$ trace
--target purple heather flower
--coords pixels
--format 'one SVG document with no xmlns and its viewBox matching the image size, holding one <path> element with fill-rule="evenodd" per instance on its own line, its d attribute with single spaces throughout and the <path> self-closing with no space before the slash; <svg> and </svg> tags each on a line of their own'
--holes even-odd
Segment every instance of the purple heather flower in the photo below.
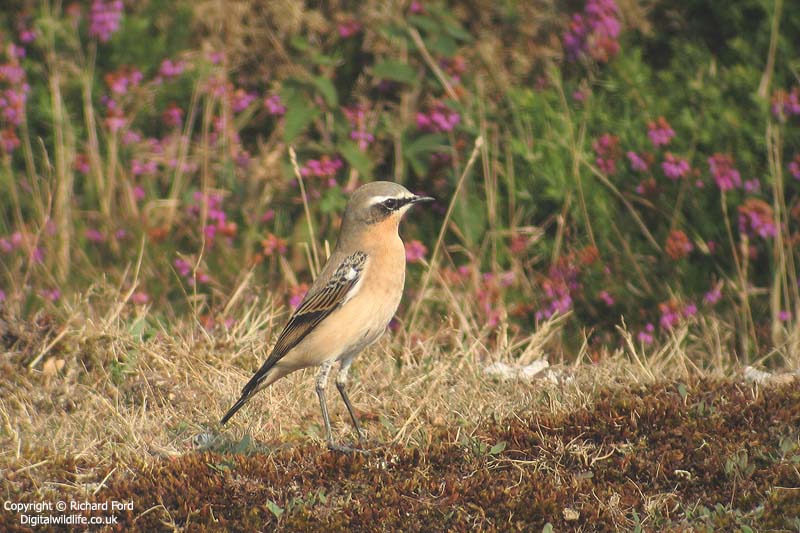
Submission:
<svg viewBox="0 0 800 533">
<path fill-rule="evenodd" d="M 350 107 L 344 107 L 343 112 L 353 128 L 350 134 L 351 139 L 358 142 L 359 147 L 363 152 L 374 140 L 374 135 L 366 130 L 366 111 L 363 105 L 358 105 Z"/>
<path fill-rule="evenodd" d="M 752 193 L 756 192 L 760 190 L 760 182 L 758 178 L 755 178 L 751 180 L 746 180 L 743 185 L 744 192 Z"/>
<path fill-rule="evenodd" d="M 800 115 L 800 87 L 795 87 L 789 92 L 781 89 L 774 92 L 771 98 L 771 110 L 773 114 L 782 121 L 784 121 L 793 116 Z"/>
<path fill-rule="evenodd" d="M 289 305 L 295 310 L 302 302 L 309 288 L 307 284 L 303 283 L 293 287 L 290 290 L 290 294 Z"/>
<path fill-rule="evenodd" d="M 173 264 L 179 274 L 180 275 L 185 278 L 190 276 L 192 269 L 191 264 L 182 258 L 178 258 L 174 260 Z"/>
<path fill-rule="evenodd" d="M 240 88 L 235 90 L 231 98 L 231 104 L 233 112 L 238 113 L 244 111 L 257 96 L 255 93 L 245 91 L 245 90 Z"/>
<path fill-rule="evenodd" d="M 541 283 L 544 294 L 546 298 L 547 306 L 535 312 L 535 320 L 548 319 L 557 313 L 563 314 L 570 310 L 573 304 L 572 293 L 581 287 L 579 278 L 580 272 L 577 266 L 566 260 L 563 260 L 558 262 L 550 268 L 548 275 Z"/>
<path fill-rule="evenodd" d="M 281 103 L 281 99 L 279 95 L 273 95 L 268 97 L 264 99 L 264 104 L 269 114 L 279 116 L 283 116 L 287 110 L 285 106 Z"/>
<path fill-rule="evenodd" d="M 574 14 L 566 31 L 563 36 L 563 43 L 567 57 L 570 61 L 574 61 L 587 54 L 594 59 L 601 62 L 605 62 L 618 53 L 619 49 L 618 37 L 620 32 L 619 10 L 614 0 L 588 0 L 582 13 Z"/>
<path fill-rule="evenodd" d="M 97 243 L 101 243 L 106 240 L 104 235 L 98 230 L 94 228 L 88 228 L 85 232 L 85 236 L 90 242 Z"/>
<path fill-rule="evenodd" d="M 409 12 L 413 14 L 420 14 L 424 13 L 424 8 L 421 2 L 417 0 L 413 0 L 410 5 L 409 8 Z"/>
<path fill-rule="evenodd" d="M 249 167 L 252 157 L 249 151 L 243 149 L 238 151 L 235 155 L 234 160 L 236 164 L 239 168 L 246 169 Z"/>
<path fill-rule="evenodd" d="M 516 279 L 516 273 L 513 271 L 507 271 L 500 274 L 499 282 L 501 287 L 509 287 L 515 283 Z"/>
<path fill-rule="evenodd" d="M 606 290 L 602 290 L 598 295 L 601 300 L 609 307 L 614 305 L 615 301 L 613 297 Z"/>
<path fill-rule="evenodd" d="M 155 174 L 157 170 L 157 162 L 153 160 L 142 162 L 136 158 L 131 161 L 131 174 L 134 176 L 138 176 L 148 174 Z"/>
<path fill-rule="evenodd" d="M 373 142 L 375 138 L 374 135 L 366 131 L 360 130 L 353 130 L 350 134 L 351 139 L 358 142 L 359 149 L 363 151 Z"/>
<path fill-rule="evenodd" d="M 675 180 L 685 176 L 689 173 L 690 169 L 689 163 L 684 159 L 679 159 L 670 153 L 666 153 L 664 162 L 662 164 L 662 169 L 666 177 Z"/>
<path fill-rule="evenodd" d="M 300 170 L 301 175 L 304 177 L 317 177 L 333 179 L 338 171 L 343 165 L 342 161 L 338 158 L 331 159 L 326 156 L 322 156 L 319 160 L 312 159 L 307 161 L 305 165 Z"/>
<path fill-rule="evenodd" d="M 680 315 L 674 311 L 667 311 L 662 314 L 659 320 L 659 324 L 662 328 L 666 330 L 670 330 L 674 328 L 678 323 L 680 319 Z"/>
<path fill-rule="evenodd" d="M 405 250 L 406 260 L 412 263 L 416 262 L 420 262 L 426 256 L 427 252 L 427 248 L 423 243 L 418 240 L 412 240 L 412 241 L 405 243 Z"/>
<path fill-rule="evenodd" d="M 358 21 L 354 20 L 349 20 L 338 25 L 338 32 L 341 38 L 348 38 L 354 36 L 362 30 L 362 25 Z"/>
<path fill-rule="evenodd" d="M 795 180 L 800 180 L 800 152 L 794 156 L 793 160 L 789 163 L 788 168 L 790 173 Z"/>
<path fill-rule="evenodd" d="M 20 66 L 17 61 L 1 64 L 0 65 L 0 79 L 13 86 L 22 86 L 26 78 L 25 70 Z"/>
<path fill-rule="evenodd" d="M 10 124 L 17 126 L 21 123 L 27 99 L 27 84 L 23 84 L 23 86 L 18 88 L 8 88 L 0 94 L 0 109 L 2 109 L 2 117 Z"/>
<path fill-rule="evenodd" d="M 0 289 L 0 302 L 2 302 L 6 300 L 6 294 L 4 290 Z"/>
<path fill-rule="evenodd" d="M 714 287 L 705 294 L 703 298 L 704 302 L 708 304 L 713 305 L 717 303 L 721 298 L 722 294 L 721 289 L 721 285 L 719 285 Z"/>
<path fill-rule="evenodd" d="M 122 141 L 125 146 L 137 143 L 141 141 L 142 137 L 141 133 L 133 130 L 126 130 L 122 137 Z"/>
<path fill-rule="evenodd" d="M 0 240 L 0 252 L 11 253 L 15 248 L 10 239 L 5 237 L 1 237 Z"/>
<path fill-rule="evenodd" d="M 36 34 L 33 30 L 26 28 L 20 30 L 19 35 L 19 40 L 24 44 L 28 44 L 36 40 Z"/>
<path fill-rule="evenodd" d="M 741 177 L 739 172 L 734 166 L 734 162 L 731 156 L 719 153 L 715 153 L 712 157 L 708 158 L 708 163 L 710 171 L 720 190 L 724 192 L 741 186 Z"/>
<path fill-rule="evenodd" d="M 130 89 L 139 85 L 143 78 L 143 74 L 139 69 L 127 67 L 124 67 L 118 70 L 118 71 L 106 74 L 105 81 L 110 90 L 116 94 L 126 94 Z"/>
<path fill-rule="evenodd" d="M 133 194 L 134 198 L 136 201 L 140 201 L 144 199 L 146 195 L 145 190 L 139 185 L 137 185 L 133 187 Z"/>
<path fill-rule="evenodd" d="M 418 112 L 416 115 L 416 123 L 418 128 L 423 131 L 432 132 L 448 132 L 453 130 L 460 122 L 460 115 L 456 112 L 451 110 L 446 106 L 442 104 L 437 104 L 434 108 L 427 113 Z"/>
<path fill-rule="evenodd" d="M 108 1 L 100 0 L 93 0 L 90 11 L 89 18 L 89 36 L 96 37 L 102 42 L 108 42 L 111 37 L 119 28 L 124 6 L 122 0 L 112 0 Z"/>
<path fill-rule="evenodd" d="M 689 317 L 694 316 L 697 312 L 697 306 L 694 302 L 689 302 L 689 303 L 685 305 L 682 311 L 683 316 L 688 318 Z"/>
<path fill-rule="evenodd" d="M 7 52 L 10 57 L 16 59 L 23 59 L 26 55 L 26 50 L 25 48 L 14 43 L 10 43 L 7 48 Z"/>
<path fill-rule="evenodd" d="M 14 129 L 10 127 L 0 130 L 0 148 L 7 153 L 12 153 L 20 145 L 20 141 Z"/>
<path fill-rule="evenodd" d="M 675 135 L 674 131 L 663 116 L 657 119 L 657 121 L 648 123 L 648 136 L 652 144 L 656 147 L 667 145 Z"/>
<path fill-rule="evenodd" d="M 183 123 L 183 110 L 173 103 L 171 103 L 162 115 L 162 119 L 167 126 L 176 128 L 180 128 Z"/>
<path fill-rule="evenodd" d="M 632 169 L 636 171 L 642 172 L 646 172 L 648 169 L 648 165 L 646 161 L 640 156 L 635 152 L 629 150 L 626 154 L 630 162 Z"/>
<path fill-rule="evenodd" d="M 637 338 L 641 343 L 646 344 L 652 344 L 654 340 L 654 336 L 653 333 L 655 329 L 654 325 L 651 322 L 645 325 L 645 329 L 641 331 L 637 334 Z"/>
<path fill-rule="evenodd" d="M 778 319 L 783 322 L 787 322 L 787 321 L 791 320 L 792 316 L 791 312 L 786 310 L 780 310 L 778 314 Z"/>
<path fill-rule="evenodd" d="M 765 239 L 776 236 L 777 228 L 775 224 L 773 211 L 771 206 L 762 200 L 755 198 L 748 198 L 744 203 L 737 208 L 739 213 L 738 223 L 740 233 L 753 237 L 757 236 Z"/>
<path fill-rule="evenodd" d="M 59 289 L 55 288 L 45 289 L 40 290 L 41 297 L 51 302 L 54 302 L 60 299 L 61 293 Z"/>
<path fill-rule="evenodd" d="M 142 291 L 137 291 L 132 294 L 131 298 L 131 302 L 135 305 L 143 305 L 147 304 L 150 300 L 149 296 L 146 292 Z"/>
<path fill-rule="evenodd" d="M 161 64 L 159 70 L 159 75 L 164 78 L 168 79 L 173 78 L 179 76 L 184 72 L 185 68 L 185 62 L 181 60 L 177 61 L 173 61 L 170 59 L 164 59 Z"/>
<path fill-rule="evenodd" d="M 618 156 L 619 146 L 619 138 L 615 135 L 606 132 L 593 142 L 593 148 L 597 156 L 595 160 L 598 167 L 604 174 L 610 176 L 616 173 L 616 160 Z"/>
</svg>

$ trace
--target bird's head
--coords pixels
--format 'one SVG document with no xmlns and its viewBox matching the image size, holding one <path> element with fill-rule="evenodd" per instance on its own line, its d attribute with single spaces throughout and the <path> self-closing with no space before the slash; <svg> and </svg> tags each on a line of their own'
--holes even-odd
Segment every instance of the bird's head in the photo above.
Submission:
<svg viewBox="0 0 800 533">
<path fill-rule="evenodd" d="M 349 226 L 355 228 L 367 228 L 384 223 L 397 226 L 403 215 L 415 204 L 434 202 L 432 197 L 415 195 L 398 183 L 383 181 L 376 181 L 364 185 L 355 190 L 351 195 L 345 211 L 343 226 Z"/>
</svg>

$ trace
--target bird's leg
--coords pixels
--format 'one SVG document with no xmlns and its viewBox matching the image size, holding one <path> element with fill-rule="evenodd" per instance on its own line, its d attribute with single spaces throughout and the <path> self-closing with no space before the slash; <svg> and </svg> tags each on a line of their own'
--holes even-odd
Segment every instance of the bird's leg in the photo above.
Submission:
<svg viewBox="0 0 800 533">
<path fill-rule="evenodd" d="M 358 435 L 359 443 L 363 446 L 365 439 L 358 420 L 353 409 L 352 405 L 346 392 L 346 386 L 348 379 L 349 368 L 352 360 L 344 360 L 341 364 L 340 368 L 337 374 L 335 382 L 338 390 L 345 404 Z"/>
<path fill-rule="evenodd" d="M 316 391 L 320 402 L 326 433 L 326 439 L 328 447 L 332 449 L 334 445 L 333 440 L 330 421 L 327 406 L 326 404 L 325 391 L 327 384 L 327 379 L 333 364 L 332 360 L 327 362 L 323 363 L 316 379 Z"/>
<path fill-rule="evenodd" d="M 316 379 L 316 391 L 318 395 L 324 420 L 326 435 L 327 446 L 329 450 L 345 453 L 361 452 L 362 453 L 369 453 L 352 447 L 334 444 L 329 415 L 326 403 L 325 391 L 327 383 L 327 379 L 334 361 L 323 363 Z M 351 415 L 355 421 L 351 407 L 349 405 L 349 401 L 346 402 Z M 359 428 L 359 436 L 361 435 Z"/>
</svg>

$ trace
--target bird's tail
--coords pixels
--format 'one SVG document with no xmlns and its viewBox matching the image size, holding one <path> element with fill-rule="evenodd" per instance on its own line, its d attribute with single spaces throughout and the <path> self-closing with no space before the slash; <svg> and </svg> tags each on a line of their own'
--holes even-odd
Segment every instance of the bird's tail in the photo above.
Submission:
<svg viewBox="0 0 800 533">
<path fill-rule="evenodd" d="M 251 397 L 251 393 L 243 393 L 239 399 L 222 418 L 219 424 L 223 425 L 240 409 L 244 406 Z"/>
<path fill-rule="evenodd" d="M 248 402 L 251 397 L 261 390 L 269 386 L 276 380 L 285 375 L 285 372 L 275 372 L 275 366 L 273 362 L 267 361 L 254 375 L 250 380 L 243 388 L 239 399 L 221 419 L 220 424 L 223 425 L 240 409 Z"/>
</svg>

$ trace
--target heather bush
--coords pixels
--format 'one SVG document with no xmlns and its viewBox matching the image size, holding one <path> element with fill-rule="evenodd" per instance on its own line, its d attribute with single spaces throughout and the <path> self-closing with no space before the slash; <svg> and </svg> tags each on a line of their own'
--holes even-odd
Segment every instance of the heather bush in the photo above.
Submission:
<svg viewBox="0 0 800 533">
<path fill-rule="evenodd" d="M 115 286 L 116 295 L 95 305 L 123 303 L 130 316 L 148 308 L 150 317 L 195 317 L 204 328 L 229 328 L 237 319 L 231 299 L 273 294 L 284 305 L 296 305 L 334 239 L 347 193 L 366 180 L 391 179 L 439 199 L 431 213 L 418 213 L 405 229 L 411 286 L 397 323 L 414 324 L 422 297 L 430 316 L 451 314 L 453 300 L 489 343 L 502 331 L 530 334 L 543 321 L 571 312 L 554 350 L 571 355 L 587 340 L 593 355 L 622 342 L 617 327 L 629 327 L 640 344 L 666 342 L 682 326 L 702 335 L 709 323 L 723 324 L 719 340 L 734 359 L 796 353 L 800 291 L 795 266 L 800 212 L 800 82 L 797 77 L 800 16 L 784 4 L 747 0 L 719 4 L 593 0 L 566 3 L 490 2 L 334 2 L 318 8 L 291 2 L 136 2 L 95 0 L 65 4 L 31 4 L 4 12 L 0 82 L 0 205 L 0 301 L 27 318 L 44 309 L 57 312 L 98 284 Z"/>
</svg>

